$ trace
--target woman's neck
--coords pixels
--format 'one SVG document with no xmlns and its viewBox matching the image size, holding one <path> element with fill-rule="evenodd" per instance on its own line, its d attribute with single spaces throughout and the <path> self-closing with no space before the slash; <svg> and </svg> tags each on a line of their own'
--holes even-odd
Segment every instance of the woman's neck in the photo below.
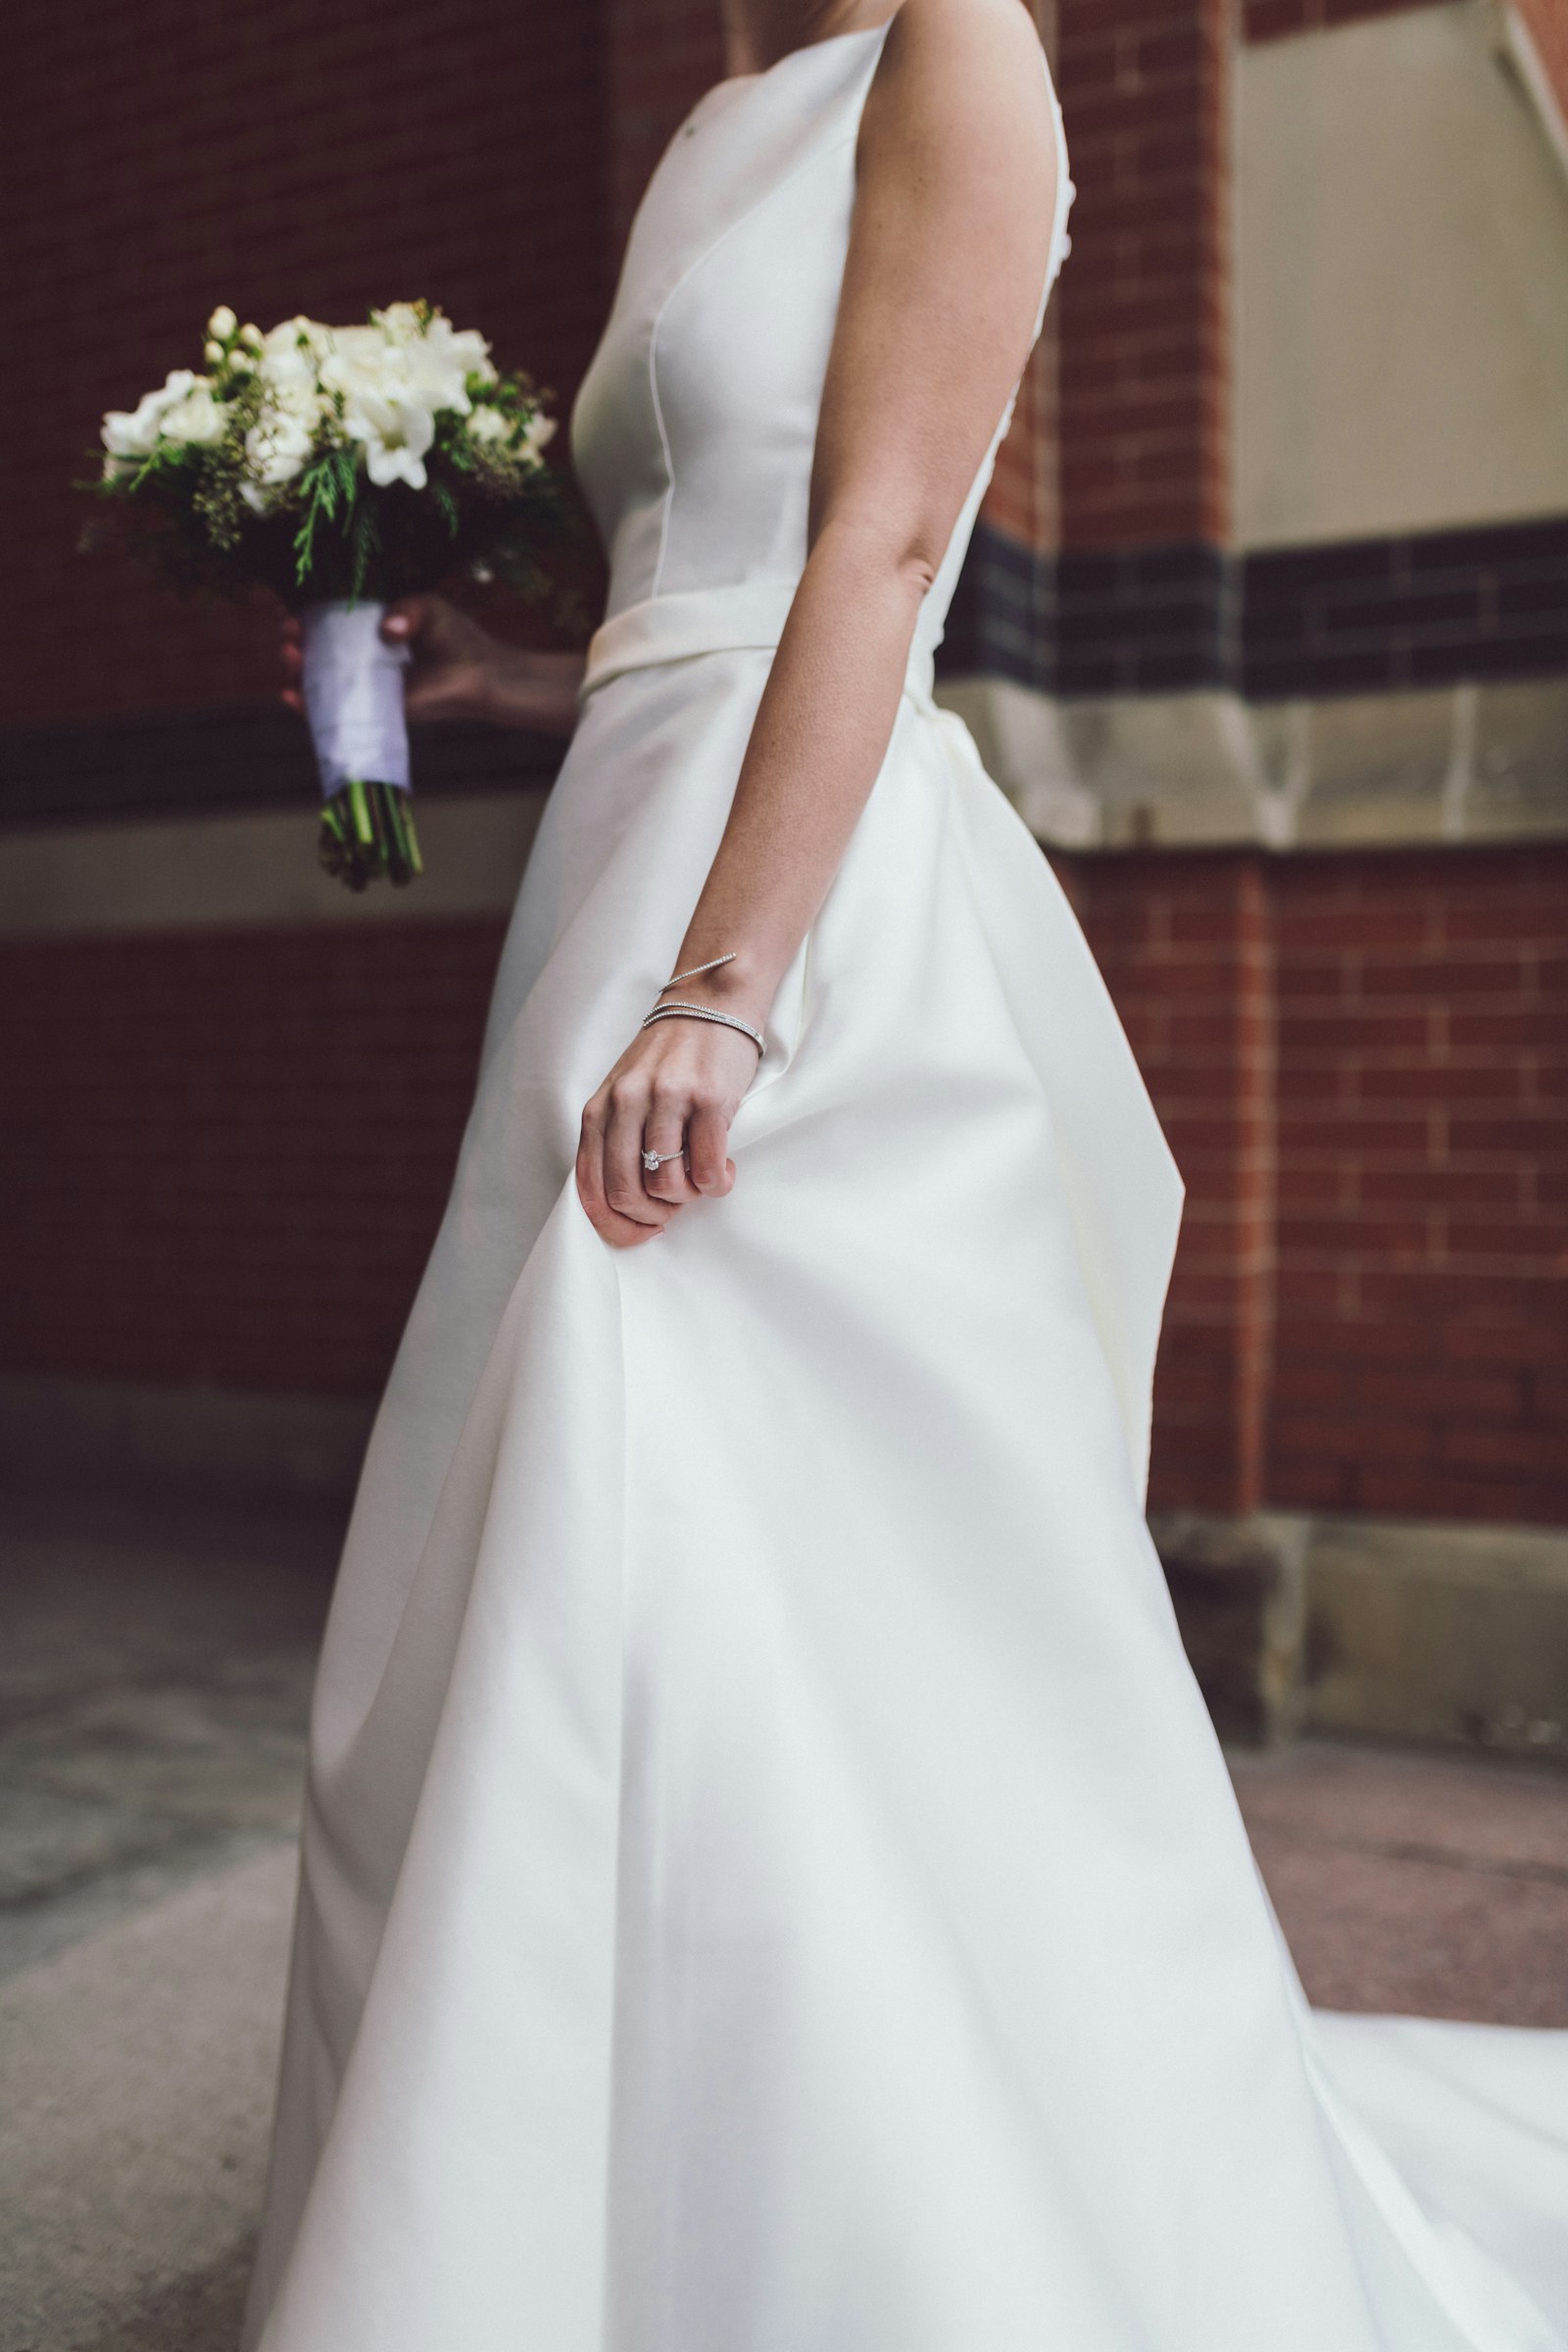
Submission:
<svg viewBox="0 0 1568 2352">
<path fill-rule="evenodd" d="M 887 22 L 896 11 L 896 0 L 722 0 L 720 4 L 726 67 L 731 76 L 762 73 L 791 52 L 840 34 L 872 29 Z"/>
</svg>

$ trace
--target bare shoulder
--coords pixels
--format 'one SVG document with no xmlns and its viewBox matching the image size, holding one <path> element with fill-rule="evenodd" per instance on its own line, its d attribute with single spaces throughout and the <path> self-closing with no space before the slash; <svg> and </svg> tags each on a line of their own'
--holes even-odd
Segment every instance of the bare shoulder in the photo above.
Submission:
<svg viewBox="0 0 1568 2352">
<path fill-rule="evenodd" d="M 1010 183 L 1013 191 L 1054 172 L 1055 152 L 1047 77 L 1038 32 L 1023 0 L 904 0 L 890 27 L 867 102 L 862 138 L 866 151 L 916 153 L 938 168 L 965 162 Z"/>
</svg>

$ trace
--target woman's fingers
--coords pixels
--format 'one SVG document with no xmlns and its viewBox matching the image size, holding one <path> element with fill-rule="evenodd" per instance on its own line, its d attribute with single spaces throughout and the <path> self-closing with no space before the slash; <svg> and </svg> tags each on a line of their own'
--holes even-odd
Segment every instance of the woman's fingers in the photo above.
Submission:
<svg viewBox="0 0 1568 2352">
<path fill-rule="evenodd" d="M 659 1224 L 632 1219 L 613 1209 L 606 1194 L 604 1160 L 606 1102 L 603 1090 L 584 1112 L 576 1162 L 576 1182 L 584 1210 L 601 1238 L 613 1247 L 634 1247 L 655 1237 L 662 1229 Z"/>
<path fill-rule="evenodd" d="M 726 1155 L 728 1121 L 721 1109 L 710 1102 L 695 1106 L 687 1123 L 687 1148 L 690 1181 L 696 1193 L 710 1197 L 723 1197 L 732 1189 L 735 1175 L 734 1161 Z"/>
<path fill-rule="evenodd" d="M 389 606 L 380 622 L 380 634 L 384 640 L 395 645 L 411 643 L 418 637 L 429 621 L 432 599 L 419 596 L 410 596 L 398 600 Z"/>
<path fill-rule="evenodd" d="M 755 1066 L 750 1048 L 743 1055 L 736 1036 L 722 1030 L 662 1023 L 642 1033 L 584 1110 L 577 1167 L 578 1190 L 588 1216 L 604 1239 L 620 1245 L 652 1238 L 688 1202 L 700 1197 L 721 1198 L 732 1190 L 736 1167 L 727 1152 L 728 1126 Z M 655 1153 L 662 1164 L 653 1170 L 644 1166 L 644 1152 Z"/>
<path fill-rule="evenodd" d="M 685 1164 L 685 1135 L 686 1104 L 680 1098 L 662 1097 L 656 1090 L 643 1132 L 643 1151 L 657 1154 L 662 1164 L 654 1171 L 642 1165 L 642 1181 L 645 1191 L 656 1200 L 678 1205 L 696 1195 Z"/>
<path fill-rule="evenodd" d="M 280 660 L 285 681 L 279 695 L 285 706 L 297 712 L 303 712 L 304 707 L 301 686 L 303 667 L 302 628 L 299 619 L 291 614 L 285 614 L 280 627 Z"/>
<path fill-rule="evenodd" d="M 611 1207 L 624 1217 L 662 1227 L 673 1212 L 673 1205 L 652 1196 L 645 1187 L 642 1154 L 652 1099 L 646 1079 L 633 1071 L 623 1071 L 611 1080 L 604 1143 L 604 1189 Z"/>
</svg>

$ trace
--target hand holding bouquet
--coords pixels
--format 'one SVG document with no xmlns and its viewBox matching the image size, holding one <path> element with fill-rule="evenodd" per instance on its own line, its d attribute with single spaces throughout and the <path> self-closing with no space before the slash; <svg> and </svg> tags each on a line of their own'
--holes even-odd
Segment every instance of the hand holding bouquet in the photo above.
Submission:
<svg viewBox="0 0 1568 2352">
<path fill-rule="evenodd" d="M 388 601 L 432 590 L 457 573 L 502 578 L 527 595 L 547 587 L 537 551 L 560 506 L 542 452 L 556 427 L 527 376 L 498 373 L 482 335 L 454 329 L 439 310 L 418 302 L 372 313 L 367 324 L 334 328 L 299 316 L 264 334 L 221 306 L 209 320 L 203 372 L 176 368 L 131 412 L 110 412 L 103 423 L 104 465 L 97 490 L 124 524 L 132 547 L 178 589 L 270 587 L 302 616 L 305 700 L 324 791 L 321 860 L 356 890 L 380 873 L 405 883 L 421 867 L 410 806 L 400 650 L 383 642 L 378 623 Z"/>
</svg>

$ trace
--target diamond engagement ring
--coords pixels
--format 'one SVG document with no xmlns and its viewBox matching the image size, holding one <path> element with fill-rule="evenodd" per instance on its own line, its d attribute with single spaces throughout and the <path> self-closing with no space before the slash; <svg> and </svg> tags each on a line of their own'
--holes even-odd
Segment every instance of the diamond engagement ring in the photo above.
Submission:
<svg viewBox="0 0 1568 2352">
<path fill-rule="evenodd" d="M 651 1173 L 656 1172 L 665 1162 L 676 1159 L 684 1159 L 685 1153 L 682 1149 L 662 1155 L 646 1149 L 641 1153 L 642 1165 L 645 1171 Z"/>
</svg>

